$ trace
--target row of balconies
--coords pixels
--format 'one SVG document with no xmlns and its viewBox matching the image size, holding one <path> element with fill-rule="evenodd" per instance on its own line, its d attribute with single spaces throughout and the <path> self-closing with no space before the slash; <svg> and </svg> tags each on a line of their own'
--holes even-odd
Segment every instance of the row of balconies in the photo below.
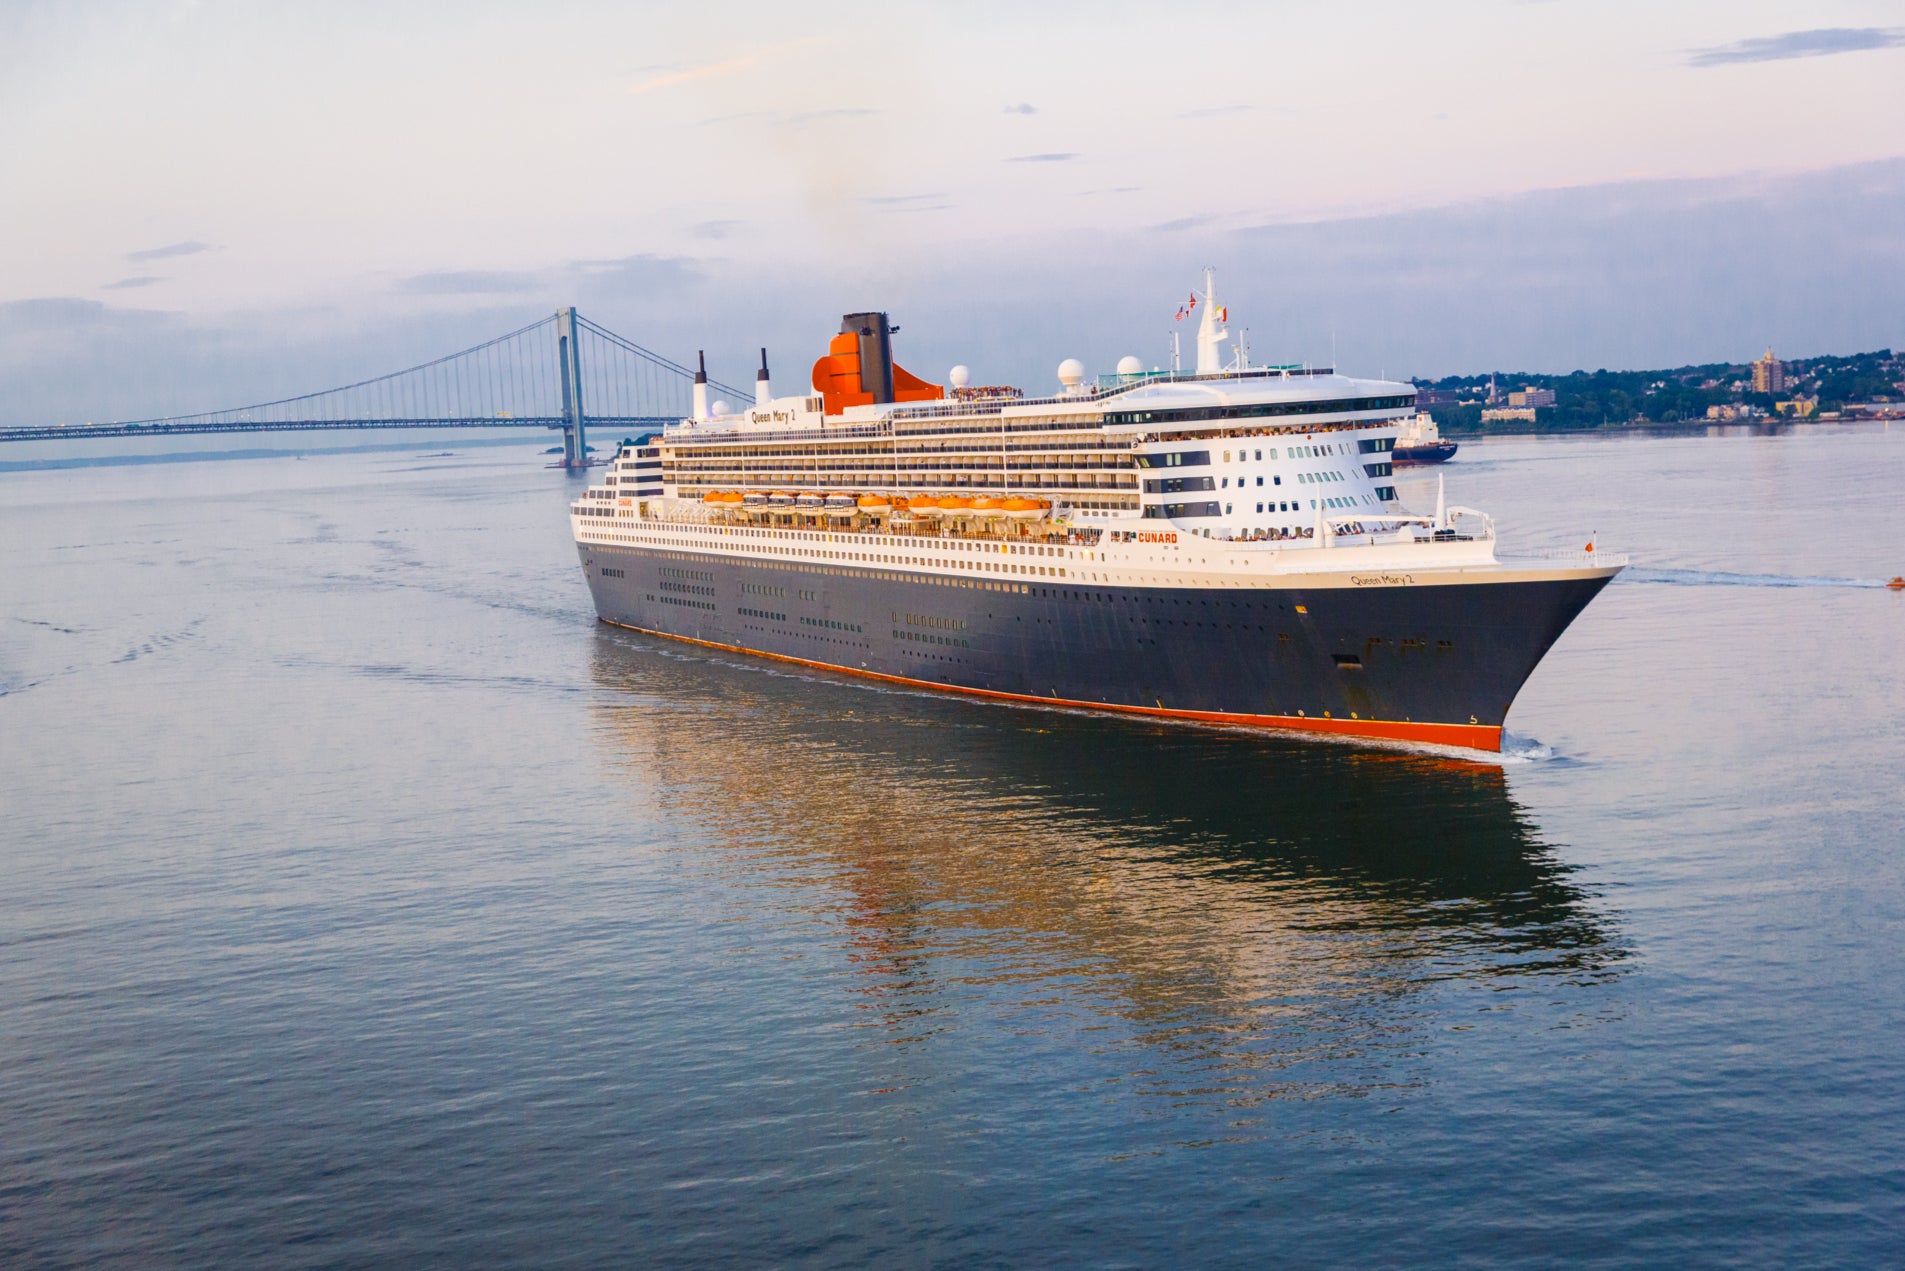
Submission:
<svg viewBox="0 0 1905 1271">
<path fill-rule="evenodd" d="M 848 471 L 879 474 L 896 471 L 999 470 L 1010 468 L 1017 470 L 1131 470 L 1135 464 L 1129 453 L 1111 456 L 1083 455 L 1053 456 L 1040 462 L 1009 462 L 1005 456 L 903 456 L 896 459 L 866 459 L 842 460 L 829 456 L 817 456 L 827 471 Z M 771 459 L 741 461 L 731 457 L 672 460 L 666 466 L 671 472 L 733 472 L 743 465 L 750 470 L 768 470 L 790 466 L 784 456 L 778 465 Z"/>
<path fill-rule="evenodd" d="M 1139 483 L 1136 475 L 1045 472 L 1018 472 L 1007 474 L 952 472 L 906 472 L 898 474 L 897 486 L 912 489 L 1021 489 L 1126 490 L 1135 492 Z M 827 471 L 794 473 L 751 473 L 745 476 L 730 470 L 711 472 L 665 474 L 664 479 L 670 483 L 721 488 L 852 488 L 870 486 L 886 490 L 896 485 L 890 470 L 881 481 L 868 482 L 865 474 Z"/>
</svg>

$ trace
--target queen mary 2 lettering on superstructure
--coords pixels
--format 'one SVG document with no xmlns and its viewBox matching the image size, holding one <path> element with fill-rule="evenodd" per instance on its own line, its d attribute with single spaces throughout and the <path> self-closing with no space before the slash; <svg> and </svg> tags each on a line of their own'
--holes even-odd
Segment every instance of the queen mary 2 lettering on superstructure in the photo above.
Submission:
<svg viewBox="0 0 1905 1271">
<path fill-rule="evenodd" d="M 962 366 L 943 390 L 895 365 L 886 314 L 850 313 L 811 374 L 811 393 L 774 397 L 764 354 L 753 407 L 715 416 L 698 392 L 695 418 L 622 444 L 604 479 L 570 508 L 581 561 L 601 621 L 675 639 L 892 681 L 1005 700 L 1496 750 L 1508 708 L 1539 660 L 1625 561 L 1589 550 L 1561 559 L 1499 559 L 1492 519 L 1441 500 L 1431 514 L 1402 509 L 1390 473 L 1396 434 L 1415 411 L 1412 386 L 1293 366 L 1220 365 L 1225 330 L 1206 283 L 1195 372 L 1145 372 L 1133 357 L 1093 384 L 1067 359 L 1058 395 L 1031 400 L 1013 389 L 972 387 Z"/>
</svg>

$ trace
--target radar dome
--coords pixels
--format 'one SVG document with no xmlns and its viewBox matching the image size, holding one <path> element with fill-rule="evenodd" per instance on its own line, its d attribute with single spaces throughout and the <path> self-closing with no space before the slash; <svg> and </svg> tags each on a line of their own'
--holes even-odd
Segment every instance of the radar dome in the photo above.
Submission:
<svg viewBox="0 0 1905 1271">
<path fill-rule="evenodd" d="M 1077 387 L 1082 381 L 1085 374 L 1085 369 L 1081 361 L 1074 358 L 1067 358 L 1059 365 L 1057 374 L 1061 384 L 1068 388 Z"/>
<path fill-rule="evenodd" d="M 1140 359 L 1131 355 L 1126 355 L 1117 362 L 1117 374 L 1124 376 L 1140 375 L 1143 371 L 1143 365 Z"/>
<path fill-rule="evenodd" d="M 729 414 L 731 409 L 728 403 L 723 400 L 717 399 L 712 404 L 710 408 L 710 414 L 714 417 L 720 417 Z"/>
<path fill-rule="evenodd" d="M 948 378 L 950 385 L 956 389 L 964 388 L 969 384 L 971 376 L 970 368 L 962 364 L 954 366 L 950 371 Z"/>
</svg>

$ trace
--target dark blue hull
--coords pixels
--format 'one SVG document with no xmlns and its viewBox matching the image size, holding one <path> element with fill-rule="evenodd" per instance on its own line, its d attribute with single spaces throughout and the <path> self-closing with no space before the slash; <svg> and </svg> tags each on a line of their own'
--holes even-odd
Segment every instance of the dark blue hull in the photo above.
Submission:
<svg viewBox="0 0 1905 1271">
<path fill-rule="evenodd" d="M 1430 445 L 1408 446 L 1397 444 L 1392 453 L 1392 462 L 1398 465 L 1421 465 L 1442 463 L 1453 457 L 1458 449 L 1458 444 L 1450 441 L 1441 441 Z"/>
<path fill-rule="evenodd" d="M 584 543 L 578 547 L 600 619 L 636 630 L 863 675 L 988 696 L 1196 719 L 1498 749 L 1501 725 L 1518 690 L 1553 643 L 1608 580 L 1608 572 L 1575 572 L 1530 581 L 1476 580 L 1439 585 L 1222 589 L 994 584 L 990 589 L 973 580 Z"/>
</svg>

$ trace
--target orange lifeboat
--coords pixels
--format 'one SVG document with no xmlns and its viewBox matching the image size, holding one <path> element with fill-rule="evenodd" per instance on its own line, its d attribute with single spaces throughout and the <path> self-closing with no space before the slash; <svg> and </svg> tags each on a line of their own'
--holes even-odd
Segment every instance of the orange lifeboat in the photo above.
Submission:
<svg viewBox="0 0 1905 1271">
<path fill-rule="evenodd" d="M 973 499 L 957 495 L 944 497 L 938 500 L 937 506 L 943 513 L 957 515 L 970 513 L 973 508 Z"/>
<path fill-rule="evenodd" d="M 716 501 L 721 504 L 732 507 L 742 506 L 746 502 L 746 497 L 741 491 L 729 491 L 720 495 Z"/>
<path fill-rule="evenodd" d="M 929 495 L 917 495 L 910 500 L 909 509 L 915 516 L 935 517 L 940 515 L 940 501 L 933 496 Z"/>
<path fill-rule="evenodd" d="M 891 510 L 892 504 L 883 496 L 875 494 L 866 494 L 858 497 L 857 504 L 860 511 L 864 513 L 883 513 Z"/>
<path fill-rule="evenodd" d="M 1012 498 L 1004 501 L 1003 510 L 1006 515 L 1015 519 L 1035 519 L 1043 515 L 1048 506 L 1045 500 L 1026 498 Z"/>
<path fill-rule="evenodd" d="M 974 499 L 972 503 L 972 511 L 975 515 L 991 518 L 1004 515 L 1004 506 L 1001 500 L 987 497 Z"/>
<path fill-rule="evenodd" d="M 710 491 L 703 496 L 704 505 L 713 505 L 721 501 L 722 497 L 722 492 L 718 491 Z"/>
</svg>

